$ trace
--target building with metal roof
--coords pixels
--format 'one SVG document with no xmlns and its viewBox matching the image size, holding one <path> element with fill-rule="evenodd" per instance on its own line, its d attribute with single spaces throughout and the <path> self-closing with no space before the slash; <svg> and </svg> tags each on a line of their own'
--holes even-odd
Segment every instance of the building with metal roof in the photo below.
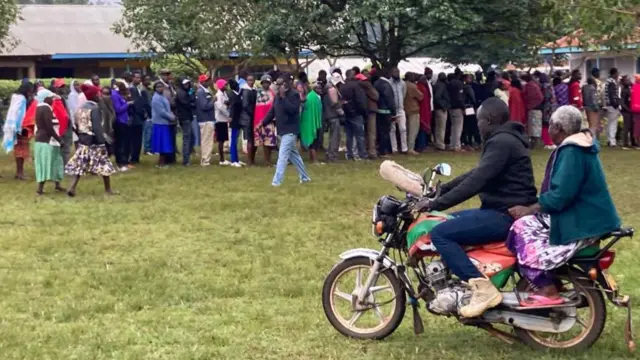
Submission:
<svg viewBox="0 0 640 360">
<path fill-rule="evenodd" d="M 127 39 L 111 31 L 112 25 L 120 19 L 122 8 L 117 5 L 22 5 L 21 10 L 21 18 L 11 29 L 9 33 L 20 42 L 15 48 L 0 54 L 0 78 L 15 79 L 25 77 L 33 78 L 64 77 L 88 77 L 94 72 L 104 77 L 113 75 L 132 68 L 145 70 L 150 62 L 144 59 L 144 54 L 138 53 Z"/>
</svg>

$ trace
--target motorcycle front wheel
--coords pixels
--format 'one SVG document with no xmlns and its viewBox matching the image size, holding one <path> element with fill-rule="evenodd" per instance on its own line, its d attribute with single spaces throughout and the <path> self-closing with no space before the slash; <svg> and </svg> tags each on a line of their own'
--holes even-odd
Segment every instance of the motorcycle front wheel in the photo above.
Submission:
<svg viewBox="0 0 640 360">
<path fill-rule="evenodd" d="M 393 333 L 403 320 L 406 307 L 406 296 L 402 282 L 397 278 L 391 269 L 384 269 L 380 271 L 377 279 L 371 286 L 363 304 L 356 304 L 357 293 L 364 285 L 373 265 L 373 260 L 366 257 L 358 257 L 345 260 L 335 266 L 325 280 L 322 292 L 323 308 L 326 316 L 333 327 L 345 336 L 360 339 L 368 339 L 381 340 Z"/>
<path fill-rule="evenodd" d="M 595 288 L 595 284 L 586 278 L 585 275 L 570 269 L 570 276 L 562 276 L 556 277 L 562 285 L 563 293 L 577 292 L 582 299 L 581 304 L 577 305 L 576 323 L 570 330 L 564 333 L 551 333 L 537 332 L 518 328 L 514 328 L 516 335 L 527 345 L 538 350 L 546 350 L 550 349 L 561 350 L 584 350 L 592 346 L 599 338 L 605 326 L 606 320 L 606 305 L 602 292 Z M 520 291 L 530 291 L 530 285 L 526 279 L 521 278 L 517 286 Z M 553 310 L 541 315 L 548 316 Z"/>
</svg>

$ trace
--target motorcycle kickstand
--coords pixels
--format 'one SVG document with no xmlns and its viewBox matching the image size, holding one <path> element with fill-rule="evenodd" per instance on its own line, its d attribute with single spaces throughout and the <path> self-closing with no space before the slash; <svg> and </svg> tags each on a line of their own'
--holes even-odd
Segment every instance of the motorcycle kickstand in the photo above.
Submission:
<svg viewBox="0 0 640 360">
<path fill-rule="evenodd" d="M 519 339 L 511 334 L 498 329 L 494 327 L 490 324 L 476 324 L 477 327 L 486 331 L 491 335 L 505 342 L 510 345 L 512 345 L 516 342 L 519 342 Z"/>
</svg>

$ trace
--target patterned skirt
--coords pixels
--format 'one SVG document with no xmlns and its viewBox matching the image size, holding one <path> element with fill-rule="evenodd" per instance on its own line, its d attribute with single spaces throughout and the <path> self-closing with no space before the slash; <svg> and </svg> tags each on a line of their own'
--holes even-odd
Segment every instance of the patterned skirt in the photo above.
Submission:
<svg viewBox="0 0 640 360">
<path fill-rule="evenodd" d="M 515 221 L 510 230 L 506 244 L 514 254 L 516 254 L 522 275 L 526 278 L 536 287 L 542 287 L 548 285 L 552 279 L 547 272 L 563 265 L 574 256 L 577 251 L 593 242 L 590 240 L 585 240 L 572 243 L 565 245 L 550 245 L 549 238 L 550 229 L 541 223 L 536 215 L 529 215 L 521 218 Z M 547 224 L 551 223 L 549 214 L 539 214 L 540 218 Z"/>
<path fill-rule="evenodd" d="M 276 147 L 277 145 L 277 137 L 275 124 L 271 123 L 261 128 L 261 130 L 254 130 L 254 136 L 255 146 Z"/>
<path fill-rule="evenodd" d="M 88 173 L 103 176 L 110 176 L 116 172 L 116 171 L 108 156 L 108 153 L 105 145 L 91 145 L 89 146 L 78 144 L 78 148 L 73 156 L 69 161 L 65 167 L 65 174 L 73 176 L 83 176 Z"/>
</svg>

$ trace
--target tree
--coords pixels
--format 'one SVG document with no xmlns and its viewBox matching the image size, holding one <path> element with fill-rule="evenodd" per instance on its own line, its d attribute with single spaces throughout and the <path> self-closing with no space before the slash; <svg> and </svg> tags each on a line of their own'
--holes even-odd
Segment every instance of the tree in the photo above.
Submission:
<svg viewBox="0 0 640 360">
<path fill-rule="evenodd" d="M 640 2 L 636 0 L 545 0 L 543 1 L 553 9 L 552 15 L 546 19 L 547 25 L 554 26 L 561 22 L 571 30 L 564 33 L 572 40 L 577 40 L 580 45 L 587 47 L 593 47 L 597 49 L 601 46 L 605 46 L 611 49 L 619 49 L 630 43 L 638 43 L 640 38 Z"/>
<path fill-rule="evenodd" d="M 540 22 L 548 9 L 537 0 L 493 0 L 490 5 L 472 0 L 298 0 L 257 0 L 260 5 L 269 7 L 271 11 L 263 12 L 264 16 L 257 26 L 262 39 L 266 39 L 269 44 L 280 44 L 287 47 L 307 47 L 322 55 L 337 56 L 356 56 L 368 58 L 374 63 L 384 66 L 395 66 L 402 60 L 412 56 L 429 55 L 438 57 L 435 51 L 452 50 L 475 44 L 508 46 L 517 51 L 516 40 L 526 39 L 536 21 Z M 283 21 L 286 14 L 296 13 L 294 20 Z"/>
<path fill-rule="evenodd" d="M 0 53 L 9 50 L 17 44 L 17 40 L 10 36 L 10 27 L 15 24 L 19 16 L 19 8 L 14 2 L 10 1 L 0 1 Z"/>
<path fill-rule="evenodd" d="M 85 5 L 89 3 L 89 0 L 18 0 L 18 4 L 25 5 L 32 4 L 53 5 L 70 4 Z"/>
<path fill-rule="evenodd" d="M 197 59 L 215 59 L 227 57 L 231 51 L 248 52 L 250 47 L 243 30 L 251 19 L 251 8 L 248 1 L 208 0 L 123 0 L 123 18 L 112 27 L 114 32 L 130 39 L 137 50 L 155 57 L 161 57 L 169 55 L 181 55 L 187 65 L 196 71 L 200 65 Z"/>
</svg>

